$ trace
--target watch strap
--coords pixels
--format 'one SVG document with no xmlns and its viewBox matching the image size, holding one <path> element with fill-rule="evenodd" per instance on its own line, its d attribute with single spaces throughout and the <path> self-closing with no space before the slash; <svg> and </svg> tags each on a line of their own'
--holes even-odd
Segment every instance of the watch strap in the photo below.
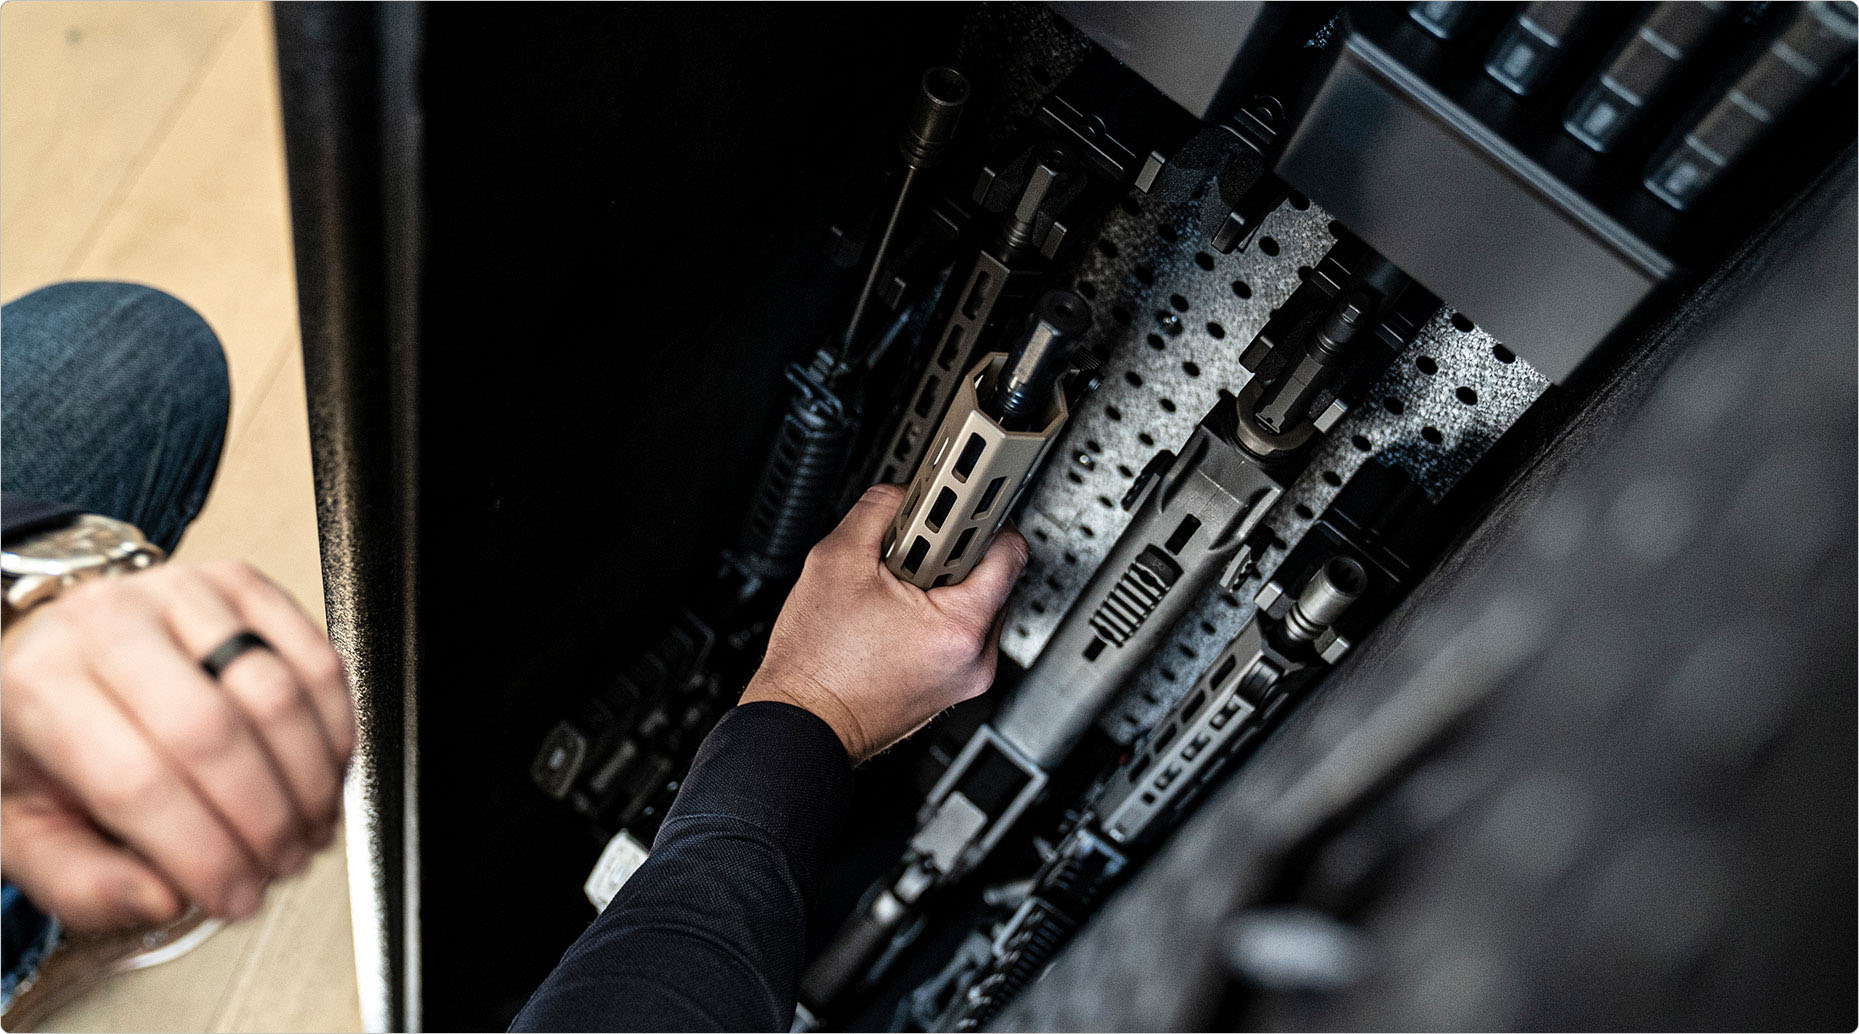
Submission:
<svg viewBox="0 0 1859 1034">
<path fill-rule="evenodd" d="M 0 492 L 0 545 L 9 545 L 44 531 L 67 526 L 83 511 L 67 505 L 50 503 L 15 492 Z"/>
</svg>

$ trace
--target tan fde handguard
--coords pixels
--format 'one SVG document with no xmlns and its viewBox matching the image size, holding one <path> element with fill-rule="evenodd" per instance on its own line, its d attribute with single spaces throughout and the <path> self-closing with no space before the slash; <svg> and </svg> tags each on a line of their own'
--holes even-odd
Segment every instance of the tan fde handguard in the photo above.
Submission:
<svg viewBox="0 0 1859 1034">
<path fill-rule="evenodd" d="M 989 396 L 1005 369 L 1008 354 L 996 351 L 981 358 L 960 385 L 884 541 L 883 555 L 886 565 L 898 578 L 925 589 L 956 583 L 971 573 L 1010 511 L 1015 498 L 1065 424 L 1069 415 L 1062 389 L 1055 386 L 1038 430 L 1008 431 L 982 408 L 980 399 Z"/>
</svg>

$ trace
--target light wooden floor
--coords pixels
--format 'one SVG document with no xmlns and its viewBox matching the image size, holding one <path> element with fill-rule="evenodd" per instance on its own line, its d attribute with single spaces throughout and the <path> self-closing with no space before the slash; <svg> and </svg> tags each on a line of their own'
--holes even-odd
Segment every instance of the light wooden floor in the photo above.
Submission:
<svg viewBox="0 0 1859 1034">
<path fill-rule="evenodd" d="M 242 557 L 262 567 L 319 614 L 322 602 L 270 13 L 258 3 L 44 3 L 15 0 L 0 7 L 0 299 L 9 300 L 52 281 L 75 278 L 127 279 L 158 286 L 194 306 L 216 330 L 227 352 L 234 392 L 229 437 L 213 493 L 177 553 L 184 560 Z M 88 1031 L 328 1031 L 360 1029 L 345 864 L 340 840 L 296 880 L 273 889 L 264 910 L 175 962 L 123 977 L 51 1018 L 46 1029 Z"/>
</svg>

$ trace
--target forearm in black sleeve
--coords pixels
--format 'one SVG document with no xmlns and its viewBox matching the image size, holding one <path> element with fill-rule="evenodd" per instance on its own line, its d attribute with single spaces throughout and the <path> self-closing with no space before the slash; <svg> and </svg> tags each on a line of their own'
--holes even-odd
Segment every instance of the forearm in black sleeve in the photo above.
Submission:
<svg viewBox="0 0 1859 1034">
<path fill-rule="evenodd" d="M 758 701 L 732 710 L 707 737 L 654 843 L 651 855 L 571 948 L 512 1023 L 512 1030 L 788 1030 L 803 953 L 807 911 L 824 851 L 842 823 L 849 793 L 850 767 L 844 749 L 831 729 L 815 715 L 785 704 Z"/>
</svg>

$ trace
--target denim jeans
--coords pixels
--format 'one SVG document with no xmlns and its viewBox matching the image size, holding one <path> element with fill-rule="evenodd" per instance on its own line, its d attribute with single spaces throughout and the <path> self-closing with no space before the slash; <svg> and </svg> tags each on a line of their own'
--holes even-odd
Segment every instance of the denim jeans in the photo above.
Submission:
<svg viewBox="0 0 1859 1034">
<path fill-rule="evenodd" d="M 198 314 L 175 298 L 151 288 L 128 283 L 72 282 L 45 287 L 0 307 L 0 490 L 126 520 L 170 552 L 206 500 L 226 433 L 230 388 L 224 357 L 215 334 Z M 57 925 L 8 884 L 0 897 L 1 1001 L 10 1002 L 20 980 L 31 973 L 57 935 Z"/>
</svg>

